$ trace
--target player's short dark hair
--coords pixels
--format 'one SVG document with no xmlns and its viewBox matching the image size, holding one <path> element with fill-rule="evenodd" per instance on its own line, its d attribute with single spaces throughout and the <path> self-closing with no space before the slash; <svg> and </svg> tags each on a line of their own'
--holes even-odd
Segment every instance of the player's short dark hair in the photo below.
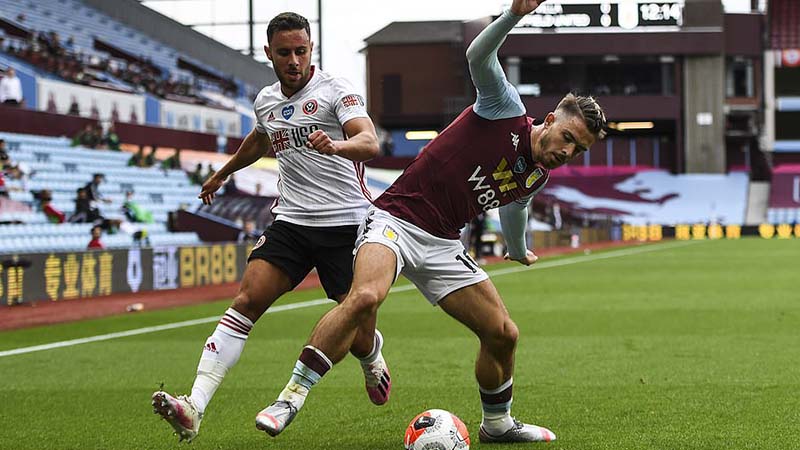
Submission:
<svg viewBox="0 0 800 450">
<path fill-rule="evenodd" d="M 267 29 L 268 42 L 271 42 L 273 35 L 279 31 L 287 31 L 303 29 L 306 31 L 309 37 L 311 36 L 309 23 L 307 19 L 300 15 L 292 12 L 284 12 L 274 17 L 269 23 Z"/>
<path fill-rule="evenodd" d="M 600 139 L 604 138 L 606 134 L 607 124 L 606 116 L 602 108 L 593 96 L 577 96 L 571 93 L 565 96 L 558 104 L 556 110 L 560 110 L 583 119 L 589 131 Z"/>
</svg>

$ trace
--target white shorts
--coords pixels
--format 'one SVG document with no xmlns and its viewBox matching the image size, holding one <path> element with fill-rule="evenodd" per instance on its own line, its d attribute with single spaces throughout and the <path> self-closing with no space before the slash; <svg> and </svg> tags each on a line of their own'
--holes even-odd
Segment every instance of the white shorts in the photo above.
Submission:
<svg viewBox="0 0 800 450">
<path fill-rule="evenodd" d="M 436 237 L 412 224 L 397 218 L 378 208 L 371 207 L 359 230 L 355 253 L 364 243 L 379 243 L 385 245 L 395 253 L 397 260 L 396 279 L 400 272 L 416 286 L 431 304 L 435 305 L 444 297 L 457 290 L 488 279 L 488 275 L 469 255 L 460 240 L 453 240 Z"/>
</svg>

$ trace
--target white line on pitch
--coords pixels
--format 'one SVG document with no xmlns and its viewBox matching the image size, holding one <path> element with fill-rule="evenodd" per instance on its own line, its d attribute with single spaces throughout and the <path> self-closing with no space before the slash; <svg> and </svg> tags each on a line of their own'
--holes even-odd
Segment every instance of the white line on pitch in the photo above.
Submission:
<svg viewBox="0 0 800 450">
<path fill-rule="evenodd" d="M 29 353 L 102 341 L 180 328 L 219 321 L 220 315 L 203 318 L 106 334 L 33 346 L 18 348 L 0 352 L 0 357 Z M 537 269 L 537 270 L 579 263 L 631 255 L 686 246 L 699 241 L 686 241 L 647 245 L 642 247 L 628 248 L 591 255 L 581 255 L 537 264 L 530 266 L 521 266 L 494 270 L 487 272 L 491 276 L 497 276 Z M 315 299 L 307 301 L 277 306 L 267 309 L 266 314 L 327 304 L 332 302 L 328 299 Z M 404 292 L 415 289 L 414 285 L 408 284 L 391 288 L 390 293 Z"/>
</svg>

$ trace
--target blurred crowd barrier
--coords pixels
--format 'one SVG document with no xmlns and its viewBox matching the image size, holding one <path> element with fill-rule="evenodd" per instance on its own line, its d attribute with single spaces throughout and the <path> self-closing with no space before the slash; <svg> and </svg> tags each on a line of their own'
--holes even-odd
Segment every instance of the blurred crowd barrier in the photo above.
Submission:
<svg viewBox="0 0 800 450">
<path fill-rule="evenodd" d="M 133 293 L 222 284 L 239 281 L 243 274 L 250 249 L 248 244 L 225 243 L 221 244 L 183 247 L 173 246 L 97 251 L 83 251 L 56 253 L 16 254 L 4 257 L 0 263 L 0 307 L 45 300 L 56 301 L 94 297 L 122 293 Z"/>
<path fill-rule="evenodd" d="M 614 240 L 631 241 L 659 241 L 663 239 L 692 240 L 739 239 L 743 237 L 760 237 L 766 239 L 787 239 L 800 238 L 800 224 L 796 223 L 792 224 L 787 223 L 774 225 L 766 223 L 761 225 L 745 226 L 734 224 L 730 225 L 697 223 L 698 224 L 681 224 L 673 226 L 651 225 L 632 225 L 626 224 L 621 226 L 619 238 Z"/>
</svg>

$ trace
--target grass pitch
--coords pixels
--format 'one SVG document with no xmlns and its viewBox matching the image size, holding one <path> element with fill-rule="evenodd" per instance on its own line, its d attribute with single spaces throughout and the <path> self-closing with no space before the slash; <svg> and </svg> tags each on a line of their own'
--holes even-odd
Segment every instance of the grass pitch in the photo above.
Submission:
<svg viewBox="0 0 800 450">
<path fill-rule="evenodd" d="M 379 312 L 379 326 L 387 340 L 384 352 L 393 373 L 393 398 L 384 407 L 373 407 L 365 394 L 359 367 L 351 356 L 329 373 L 313 391 L 295 422 L 275 440 L 254 429 L 254 415 L 278 395 L 314 323 L 330 306 L 316 306 L 265 315 L 254 328 L 239 364 L 231 371 L 208 408 L 198 437 L 189 449 L 401 449 L 405 426 L 417 413 L 429 408 L 449 409 L 466 422 L 474 441 L 471 448 L 626 449 L 799 449 L 797 394 L 800 382 L 800 286 L 798 274 L 799 240 L 745 240 L 656 244 L 650 251 L 623 255 L 626 250 L 542 260 L 538 269 L 494 275 L 494 280 L 521 332 L 516 365 L 513 413 L 520 419 L 549 427 L 559 436 L 554 443 L 525 446 L 482 446 L 476 441 L 481 409 L 472 370 L 478 343 L 468 330 L 425 301 L 415 289 L 393 293 Z M 168 425 L 152 413 L 149 397 L 162 381 L 169 392 L 185 392 L 190 388 L 202 346 L 216 324 L 207 324 L 0 358 L 0 449 L 173 449 L 178 445 Z M 227 302 L 135 314 L 69 324 L 0 333 L 0 351 L 222 314 Z M 289 294 L 280 304 L 320 298 L 321 290 Z M 489 267 L 489 271 L 523 268 L 515 263 Z"/>
</svg>

